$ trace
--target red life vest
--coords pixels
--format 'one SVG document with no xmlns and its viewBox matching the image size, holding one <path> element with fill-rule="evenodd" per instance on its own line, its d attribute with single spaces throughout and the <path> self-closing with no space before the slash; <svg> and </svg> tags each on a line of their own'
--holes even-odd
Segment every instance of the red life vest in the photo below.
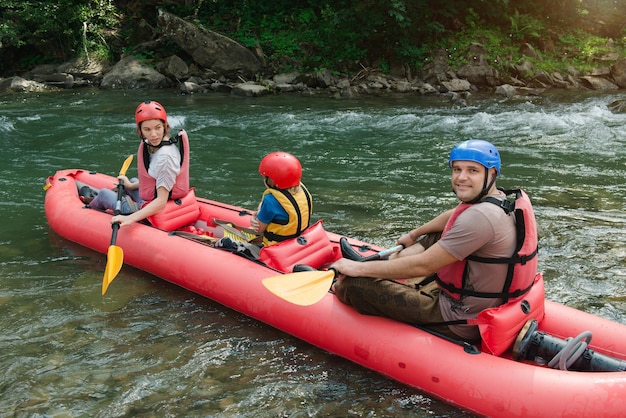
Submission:
<svg viewBox="0 0 626 418">
<path fill-rule="evenodd" d="M 182 129 L 176 137 L 172 138 L 161 146 L 174 146 L 179 142 L 179 151 L 181 155 L 181 168 L 173 188 L 170 192 L 169 199 L 164 209 L 157 213 L 147 218 L 150 223 L 157 228 L 168 231 L 172 231 L 186 225 L 196 223 L 200 210 L 194 192 L 189 186 L 189 140 L 186 132 Z M 142 140 L 138 149 L 138 172 L 140 197 L 144 200 L 144 206 L 156 198 L 156 180 L 148 174 L 149 164 L 150 159 L 147 146 Z"/>
<path fill-rule="evenodd" d="M 179 149 L 181 156 L 181 168 L 173 188 L 170 192 L 170 199 L 180 199 L 187 195 L 189 191 L 189 141 L 186 131 L 180 130 L 178 135 L 165 142 L 162 146 L 177 146 L 174 144 L 179 143 Z M 150 159 L 148 152 L 148 148 L 145 143 L 141 141 L 137 151 L 138 163 L 139 194 L 142 200 L 149 202 L 156 198 L 156 180 L 148 174 Z"/>
<path fill-rule="evenodd" d="M 505 190 L 500 189 L 507 195 L 515 193 L 515 200 L 513 204 L 507 200 L 501 201 L 492 197 L 487 197 L 480 202 L 495 204 L 499 206 L 508 213 L 513 212 L 515 217 L 517 241 L 516 248 L 511 257 L 505 258 L 489 258 L 470 255 L 466 259 L 455 262 L 438 270 L 436 276 L 437 283 L 444 292 L 455 300 L 459 300 L 463 296 L 472 296 L 486 298 L 502 298 L 506 301 L 526 294 L 533 286 L 538 264 L 538 241 L 535 215 L 530 200 L 525 192 L 521 189 Z M 501 292 L 478 292 L 465 288 L 467 260 L 483 263 L 505 264 L 509 265 L 506 278 Z M 460 214 L 471 206 L 471 204 L 461 203 L 457 207 L 446 224 L 442 236 L 448 232 Z"/>
</svg>

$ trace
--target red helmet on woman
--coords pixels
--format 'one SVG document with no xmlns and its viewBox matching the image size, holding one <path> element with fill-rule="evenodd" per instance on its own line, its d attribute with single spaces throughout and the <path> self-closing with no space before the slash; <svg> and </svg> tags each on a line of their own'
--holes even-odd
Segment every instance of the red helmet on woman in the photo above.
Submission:
<svg viewBox="0 0 626 418">
<path fill-rule="evenodd" d="M 135 118 L 138 131 L 141 138 L 141 123 L 147 120 L 158 119 L 162 120 L 165 125 L 165 131 L 167 132 L 169 127 L 167 121 L 167 115 L 165 110 L 163 106 L 159 103 L 155 101 L 147 100 L 138 105 L 135 112 Z"/>
<path fill-rule="evenodd" d="M 265 156 L 260 163 L 259 168 L 259 172 L 262 176 L 270 178 L 278 188 L 283 189 L 299 186 L 302 174 L 302 167 L 300 162 L 294 155 L 284 152 L 274 152 Z"/>
</svg>

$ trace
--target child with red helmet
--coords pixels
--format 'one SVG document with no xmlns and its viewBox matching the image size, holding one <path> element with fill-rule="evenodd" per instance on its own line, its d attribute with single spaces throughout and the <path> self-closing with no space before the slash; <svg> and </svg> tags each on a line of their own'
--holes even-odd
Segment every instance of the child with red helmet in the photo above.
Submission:
<svg viewBox="0 0 626 418">
<path fill-rule="evenodd" d="M 263 246 L 269 246 L 298 236 L 309 226 L 312 210 L 312 201 L 310 193 L 301 182 L 302 168 L 300 161 L 292 154 L 284 152 L 274 152 L 265 156 L 260 163 L 259 172 L 263 177 L 266 188 L 256 214 L 251 220 L 251 228 L 263 236 Z M 258 257 L 259 247 L 252 244 L 236 243 L 228 238 L 222 238 L 215 246 L 246 253 L 254 257 Z"/>
<path fill-rule="evenodd" d="M 302 167 L 299 160 L 293 155 L 285 152 L 273 152 L 264 157 L 259 166 L 259 173 L 263 176 L 266 189 L 264 193 L 256 215 L 251 221 L 251 227 L 263 236 L 263 245 L 272 245 L 290 238 L 296 237 L 309 226 L 312 209 L 311 195 L 301 182 L 302 172 Z"/>
</svg>

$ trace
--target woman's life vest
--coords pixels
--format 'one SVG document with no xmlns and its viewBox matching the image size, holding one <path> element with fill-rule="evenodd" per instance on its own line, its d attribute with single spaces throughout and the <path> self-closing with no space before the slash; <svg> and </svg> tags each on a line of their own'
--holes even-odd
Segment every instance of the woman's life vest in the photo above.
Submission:
<svg viewBox="0 0 626 418">
<path fill-rule="evenodd" d="M 513 203 L 507 200 L 501 201 L 492 197 L 488 197 L 476 204 L 487 203 L 494 204 L 501 207 L 506 213 L 514 213 L 516 225 L 516 249 L 510 258 L 492 258 L 480 257 L 471 255 L 464 260 L 458 261 L 442 268 L 437 271 L 436 280 L 441 289 L 453 299 L 458 300 L 463 296 L 472 296 L 486 298 L 502 298 L 506 301 L 522 296 L 530 290 L 533 285 L 537 271 L 538 261 L 538 241 L 535 215 L 530 200 L 525 192 L 521 189 L 505 190 L 501 189 L 506 195 L 515 194 L 515 199 Z M 467 260 L 482 263 L 508 264 L 507 274 L 501 292 L 493 293 L 474 291 L 466 288 L 467 272 Z M 451 229 L 458 216 L 473 204 L 461 203 L 456 208 L 445 226 L 442 237 Z"/>
<path fill-rule="evenodd" d="M 300 191 L 294 195 L 284 189 L 266 189 L 263 195 L 272 194 L 288 214 L 288 220 L 284 221 L 278 220 L 272 220 L 267 226 L 263 234 L 263 241 L 265 246 L 275 244 L 300 235 L 309 225 L 312 209 L 312 202 L 310 194 L 304 185 L 300 182 Z"/>
<path fill-rule="evenodd" d="M 161 146 L 175 146 L 179 144 L 179 150 L 181 157 L 181 168 L 173 188 L 170 192 L 169 199 L 178 199 L 186 196 L 190 189 L 189 182 L 189 141 L 186 131 L 180 130 L 178 135 L 162 142 Z M 150 162 L 150 158 L 147 145 L 141 140 L 137 153 L 138 165 L 139 191 L 141 199 L 148 203 L 156 198 L 156 179 L 150 176 L 148 172 Z"/>
<path fill-rule="evenodd" d="M 171 231 L 193 223 L 197 220 L 200 210 L 193 190 L 189 186 L 189 141 L 186 131 L 180 130 L 177 136 L 163 142 L 161 146 L 175 146 L 179 144 L 178 148 L 181 158 L 181 168 L 173 188 L 170 192 L 168 201 L 164 209 L 157 213 L 148 217 L 148 221 L 154 226 L 167 231 Z M 156 198 L 156 179 L 148 174 L 150 158 L 146 144 L 142 140 L 138 149 L 138 165 L 139 193 L 145 205 Z"/>
</svg>

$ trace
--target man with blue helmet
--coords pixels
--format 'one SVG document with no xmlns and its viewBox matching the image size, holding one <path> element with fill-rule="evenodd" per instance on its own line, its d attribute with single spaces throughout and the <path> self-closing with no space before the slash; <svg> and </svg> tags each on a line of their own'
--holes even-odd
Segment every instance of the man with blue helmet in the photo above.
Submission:
<svg viewBox="0 0 626 418">
<path fill-rule="evenodd" d="M 532 286 L 536 271 L 536 233 L 524 233 L 536 228 L 532 207 L 524 191 L 516 190 L 516 204 L 507 200 L 508 193 L 496 187 L 496 180 L 501 170 L 501 159 L 497 148 L 488 141 L 473 139 L 458 143 L 451 152 L 449 160 L 452 188 L 460 202 L 456 208 L 449 210 L 402 236 L 397 241 L 406 248 L 385 261 L 358 262 L 349 254 L 331 266 L 341 274 L 333 287 L 338 299 L 365 314 L 385 316 L 408 323 L 426 325 L 447 336 L 471 341 L 480 339 L 478 327 L 467 323 L 485 309 L 497 306 L 525 294 Z M 426 277 L 416 285 L 403 283 L 396 280 Z M 527 255 L 517 254 L 531 248 Z"/>
</svg>

